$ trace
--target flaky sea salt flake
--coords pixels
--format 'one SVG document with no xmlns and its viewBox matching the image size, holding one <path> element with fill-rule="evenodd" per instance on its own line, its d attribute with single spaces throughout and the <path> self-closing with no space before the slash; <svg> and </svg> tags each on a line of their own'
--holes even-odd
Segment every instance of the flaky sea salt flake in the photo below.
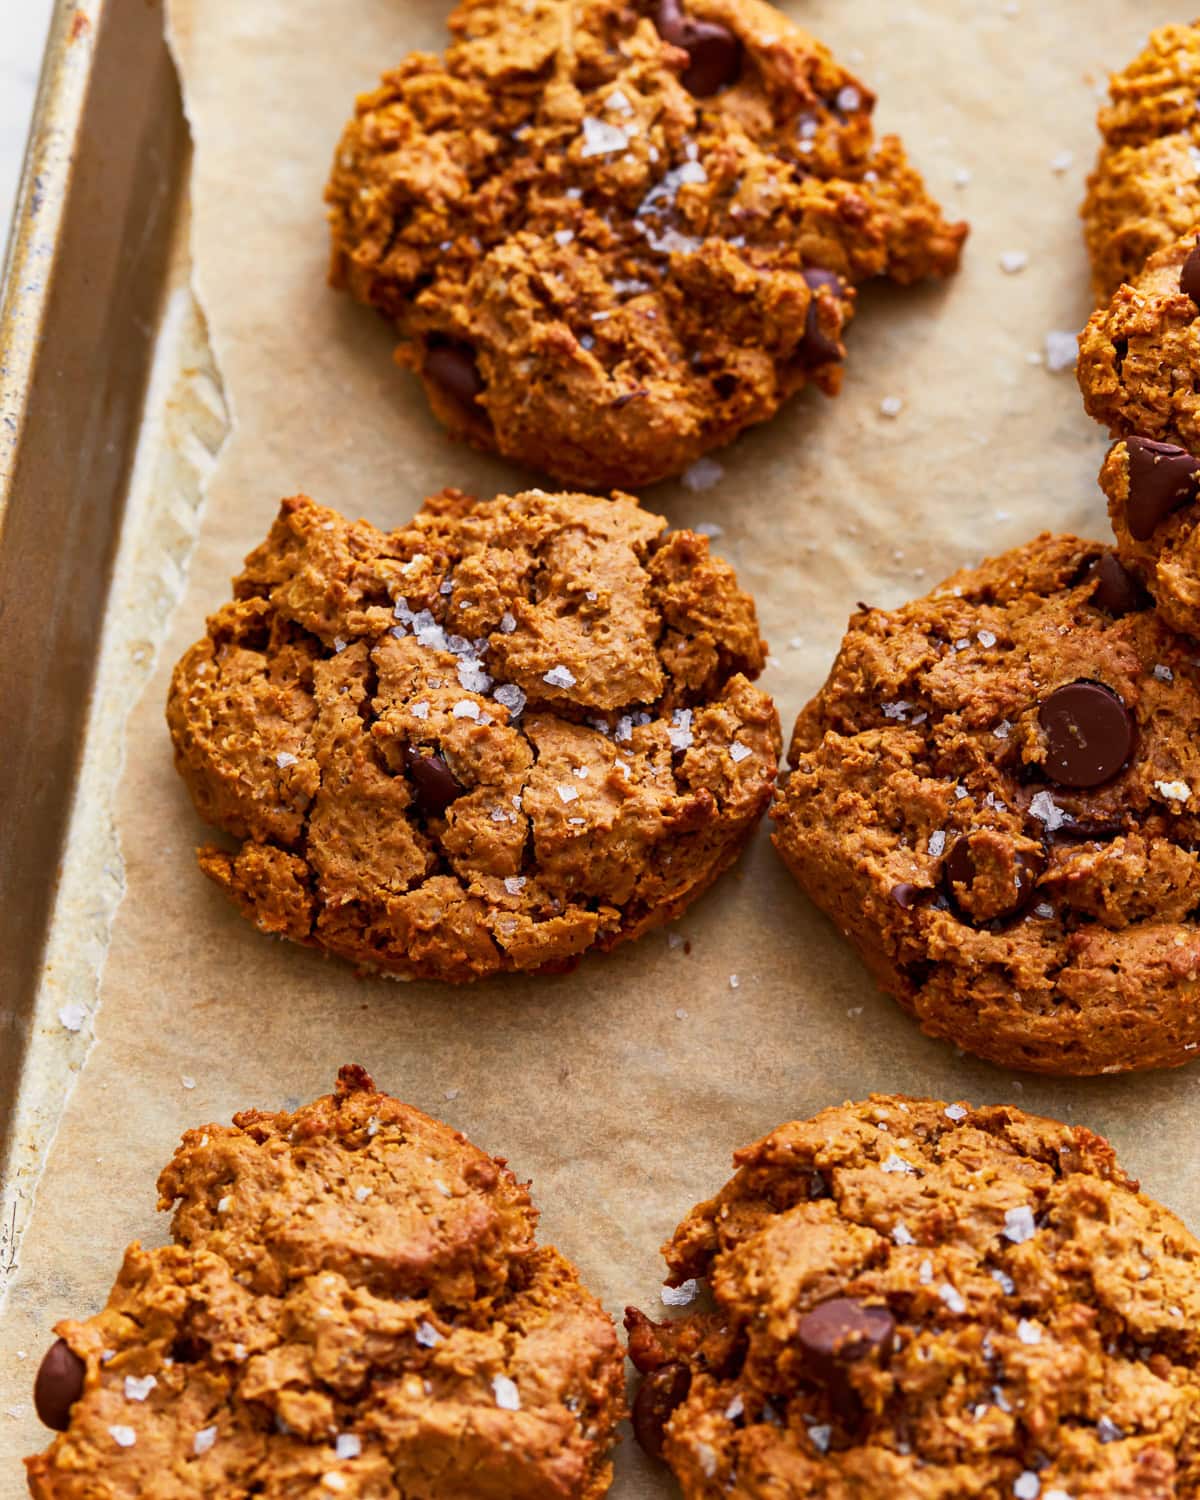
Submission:
<svg viewBox="0 0 1200 1500">
<path fill-rule="evenodd" d="M 694 1279 L 688 1279 L 677 1287 L 673 1287 L 665 1285 L 661 1288 L 660 1297 L 663 1305 L 670 1307 L 685 1307 L 691 1304 L 696 1298 L 698 1294 L 698 1282 Z"/>
<path fill-rule="evenodd" d="M 1005 1210 L 1005 1226 L 1002 1232 L 1003 1237 L 1015 1244 L 1021 1244 L 1033 1238 L 1036 1232 L 1036 1227 L 1033 1211 L 1026 1205 Z"/>
<path fill-rule="evenodd" d="M 715 460 L 707 457 L 701 457 L 682 473 L 681 481 L 688 490 L 694 492 L 706 491 L 720 482 L 726 474 L 723 466 Z"/>
<path fill-rule="evenodd" d="M 70 1032 L 77 1033 L 81 1031 L 88 1014 L 85 1006 L 77 1001 L 69 1001 L 59 1008 L 58 1018 L 61 1025 Z"/>
<path fill-rule="evenodd" d="M 216 1424 L 199 1430 L 194 1434 L 192 1447 L 194 1455 L 201 1456 L 212 1449 L 217 1438 L 218 1430 Z"/>
<path fill-rule="evenodd" d="M 966 1302 L 961 1293 L 952 1284 L 944 1283 L 938 1288 L 938 1295 L 941 1300 L 951 1312 L 958 1314 L 965 1312 L 966 1308 Z"/>
<path fill-rule="evenodd" d="M 612 154 L 626 150 L 629 144 L 629 138 L 626 131 L 617 126 L 591 116 L 584 116 L 582 123 L 583 139 L 584 143 L 579 155 L 585 159 L 596 156 Z"/>
<path fill-rule="evenodd" d="M 144 1377 L 126 1376 L 124 1380 L 124 1394 L 127 1401 L 144 1402 L 157 1385 L 157 1378 L 151 1374 Z"/>
<path fill-rule="evenodd" d="M 113 1440 L 119 1447 L 130 1448 L 136 1444 L 137 1434 L 133 1428 L 126 1425 L 118 1424 L 109 1427 L 108 1431 Z"/>
<path fill-rule="evenodd" d="M 516 1385 L 509 1377 L 502 1375 L 495 1375 L 492 1381 L 492 1386 L 496 1405 L 504 1410 L 517 1411 L 521 1409 L 521 1403 L 518 1389 Z"/>
<path fill-rule="evenodd" d="M 1045 349 L 1045 367 L 1048 372 L 1054 374 L 1063 373 L 1074 368 L 1078 359 L 1078 336 L 1075 332 L 1053 330 L 1046 333 L 1044 341 Z"/>
<path fill-rule="evenodd" d="M 1047 832 L 1054 832 L 1071 821 L 1069 815 L 1055 803 L 1053 797 L 1048 791 L 1042 790 L 1035 794 L 1029 805 L 1029 811 L 1036 818 L 1042 822 Z"/>
<path fill-rule="evenodd" d="M 543 681 L 549 685 L 566 689 L 575 686 L 577 680 L 572 672 L 562 664 L 553 667 L 543 675 Z"/>
</svg>

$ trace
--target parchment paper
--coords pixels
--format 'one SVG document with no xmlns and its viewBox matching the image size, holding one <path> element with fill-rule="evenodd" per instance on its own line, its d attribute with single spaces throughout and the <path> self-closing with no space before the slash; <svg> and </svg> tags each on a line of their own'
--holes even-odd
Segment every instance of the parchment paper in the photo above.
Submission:
<svg viewBox="0 0 1200 1500">
<path fill-rule="evenodd" d="M 188 587 L 147 695 L 132 716 L 117 821 L 128 884 L 108 960 L 96 1041 L 49 1157 L 0 1346 L 0 1493 L 25 1493 L 15 1458 L 45 1441 L 29 1410 L 29 1384 L 54 1319 L 101 1306 L 127 1241 L 165 1238 L 152 1184 L 182 1129 L 252 1104 L 275 1107 L 327 1090 L 340 1061 L 362 1061 L 385 1088 L 450 1121 L 533 1179 L 546 1240 L 560 1244 L 616 1315 L 629 1300 L 655 1311 L 662 1272 L 656 1249 L 685 1210 L 727 1178 L 731 1150 L 782 1121 L 878 1088 L 1020 1104 L 1105 1131 L 1148 1189 L 1200 1226 L 1200 1072 L 1076 1082 L 1014 1077 L 927 1040 L 869 981 L 851 950 L 798 893 L 761 832 L 741 866 L 680 923 L 690 954 L 660 933 L 565 976 L 457 989 L 356 979 L 347 967 L 259 936 L 196 871 L 191 851 L 203 832 L 173 771 L 162 711 L 170 665 L 221 601 L 243 554 L 264 535 L 281 496 L 298 490 L 389 527 L 448 482 L 486 494 L 521 486 L 523 476 L 450 443 L 429 416 L 416 384 L 391 365 L 389 330 L 323 285 L 327 247 L 320 196 L 335 142 L 355 94 L 409 49 L 441 47 L 446 3 L 424 0 L 172 0 L 169 13 L 197 147 L 193 187 L 195 274 L 235 424 L 207 502 Z M 775 657 L 766 679 L 787 726 L 823 677 L 855 600 L 896 604 L 959 565 L 1050 528 L 1107 534 L 1095 478 L 1105 439 L 1084 415 L 1072 377 L 1030 363 L 1049 330 L 1077 330 L 1089 309 L 1076 209 L 1095 148 L 1096 86 L 1177 8 L 1141 0 L 1043 0 L 1018 7 L 998 0 L 794 0 L 786 6 L 881 92 L 880 126 L 899 130 L 947 208 L 973 221 L 964 272 L 946 290 L 868 291 L 851 332 L 847 387 L 837 403 L 806 396 L 722 455 L 724 480 L 702 495 L 665 485 L 645 498 L 679 524 L 718 523 L 719 543 L 755 596 Z M 614 1493 L 623 1499 L 671 1494 L 671 1484 L 624 1441 Z M 1004 251 L 1028 254 L 1022 273 L 1000 270 Z M 888 420 L 879 403 L 894 394 L 905 408 Z M 1055 173 L 1050 160 L 1069 150 L 1075 165 Z"/>
</svg>

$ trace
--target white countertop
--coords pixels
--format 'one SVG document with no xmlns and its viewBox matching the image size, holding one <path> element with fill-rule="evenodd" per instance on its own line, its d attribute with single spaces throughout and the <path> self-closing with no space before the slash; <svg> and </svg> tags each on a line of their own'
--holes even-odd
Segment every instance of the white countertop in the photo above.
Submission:
<svg viewBox="0 0 1200 1500">
<path fill-rule="evenodd" d="M 3 21 L 0 31 L 0 257 L 6 240 L 18 184 L 33 103 L 41 67 L 42 54 L 54 0 L 9 0 L 0 5 Z"/>
</svg>

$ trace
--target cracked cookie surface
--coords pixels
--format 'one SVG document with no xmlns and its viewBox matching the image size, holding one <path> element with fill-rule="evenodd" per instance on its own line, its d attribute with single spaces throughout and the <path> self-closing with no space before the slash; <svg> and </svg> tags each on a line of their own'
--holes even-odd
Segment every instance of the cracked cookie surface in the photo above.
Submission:
<svg viewBox="0 0 1200 1500">
<path fill-rule="evenodd" d="M 751 684 L 765 660 L 753 605 L 703 536 L 676 530 L 625 496 L 548 495 L 538 491 L 481 503 L 452 491 L 432 499 L 409 525 L 387 535 L 300 498 L 285 501 L 268 540 L 250 556 L 228 603 L 175 670 L 167 709 L 177 765 L 203 818 L 241 841 L 237 851 L 204 848 L 200 865 L 262 929 L 401 976 L 463 981 L 503 972 L 567 967 L 589 948 L 607 949 L 679 914 L 736 858 L 770 801 L 779 747 L 778 717 L 771 699 Z"/>
<path fill-rule="evenodd" d="M 393 321 L 402 338 L 396 357 L 420 376 L 435 414 L 458 436 L 581 487 L 638 487 L 680 471 L 748 426 L 769 418 L 789 395 L 808 383 L 836 393 L 856 284 L 883 275 L 905 284 L 955 270 L 967 226 L 945 222 L 895 137 L 874 138 L 871 93 L 812 38 L 761 0 L 661 0 L 653 7 L 628 0 L 467 0 L 449 18 L 453 41 L 444 56 L 412 54 L 361 99 L 338 149 L 329 188 L 333 283 Z"/>
<path fill-rule="evenodd" d="M 783 1126 L 735 1155 L 738 1172 L 714 1199 L 693 1209 L 664 1249 L 671 1285 L 703 1277 L 714 1307 L 659 1326 L 630 1310 L 630 1355 L 646 1376 L 635 1404 L 635 1428 L 653 1450 L 658 1440 L 688 1499 L 891 1500 L 1184 1500 L 1200 1490 L 1200 1244 L 1171 1213 L 1138 1192 L 1100 1136 L 1003 1106 L 983 1108 L 880 1095 Z"/>
<path fill-rule="evenodd" d="M 1099 114 L 1105 142 L 1084 209 L 1101 305 L 1081 335 L 1078 377 L 1087 411 L 1119 440 L 1100 472 L 1123 564 L 1149 589 L 1169 625 L 1194 635 L 1200 632 L 1200 558 L 1193 540 L 1197 464 L 1191 456 L 1200 453 L 1200 400 L 1195 372 L 1200 368 L 1200 145 L 1200 25 L 1174 25 L 1154 32 L 1144 53 L 1112 81 L 1112 103 Z"/>
<path fill-rule="evenodd" d="M 1186 1063 L 1200 1047 L 1200 755 L 1195 736 L 1200 690 L 1194 643 L 1169 631 L 1109 548 L 1070 537 L 1045 537 L 955 576 L 930 594 L 895 610 L 865 609 L 853 616 L 829 679 L 798 719 L 788 755 L 792 769 L 774 810 L 776 847 L 806 893 L 856 946 L 878 983 L 916 1017 L 925 1031 L 1000 1064 L 1062 1074 L 1112 1072 Z"/>
<path fill-rule="evenodd" d="M 342 1068 L 336 1092 L 292 1113 L 242 1112 L 232 1125 L 190 1130 L 159 1180 L 160 1207 L 175 1207 L 172 1247 L 149 1250 L 131 1245 L 105 1311 L 86 1321 L 66 1320 L 39 1379 L 39 1410 L 63 1431 L 45 1453 L 27 1461 L 30 1490 L 40 1500 L 224 1497 L 344 1496 L 348 1500 L 503 1500 L 597 1500 L 611 1483 L 609 1452 L 624 1405 L 623 1359 L 611 1321 L 561 1254 L 535 1243 L 536 1209 L 510 1170 L 446 1126 L 379 1091 L 360 1068 Z"/>
<path fill-rule="evenodd" d="M 1102 146 L 1082 210 L 1097 302 L 1104 305 L 1122 283 L 1135 281 L 1149 257 L 1166 248 L 1200 223 L 1200 25 L 1171 24 L 1153 32 L 1145 49 L 1126 69 L 1110 78 L 1110 101 L 1099 113 Z"/>
</svg>

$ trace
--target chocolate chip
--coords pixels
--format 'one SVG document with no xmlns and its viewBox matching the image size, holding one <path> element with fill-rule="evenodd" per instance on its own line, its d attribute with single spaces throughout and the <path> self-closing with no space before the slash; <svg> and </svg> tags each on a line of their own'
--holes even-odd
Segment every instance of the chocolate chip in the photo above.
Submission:
<svg viewBox="0 0 1200 1500">
<path fill-rule="evenodd" d="M 1096 559 L 1087 572 L 1086 579 L 1094 583 L 1091 601 L 1094 606 L 1105 611 L 1116 618 L 1145 609 L 1147 602 L 1144 592 L 1135 577 L 1123 566 L 1114 553 L 1108 552 Z"/>
<path fill-rule="evenodd" d="M 72 1408 L 83 1392 L 86 1366 L 61 1337 L 49 1348 L 41 1363 L 34 1384 L 34 1404 L 39 1418 L 46 1427 L 56 1431 L 67 1431 Z"/>
<path fill-rule="evenodd" d="M 959 837 L 953 845 L 943 864 L 943 878 L 948 895 L 960 914 L 975 922 L 992 921 L 1012 916 L 1025 909 L 1034 897 L 1037 883 L 1045 868 L 1045 855 L 1038 849 L 1018 848 L 1009 836 L 996 830 L 982 829 Z"/>
<path fill-rule="evenodd" d="M 646 1453 L 656 1459 L 662 1459 L 666 1426 L 673 1412 L 687 1397 L 691 1381 L 691 1372 L 684 1363 L 674 1362 L 660 1367 L 644 1377 L 633 1403 L 632 1424 L 636 1440 Z"/>
<path fill-rule="evenodd" d="M 808 367 L 813 368 L 830 362 L 839 361 L 844 357 L 840 344 L 829 337 L 821 328 L 819 319 L 820 301 L 816 294 L 821 287 L 829 287 L 839 298 L 841 294 L 841 282 L 834 273 L 817 268 L 803 271 L 804 279 L 814 294 L 809 304 L 804 335 L 797 346 L 796 355 Z"/>
<path fill-rule="evenodd" d="M 1200 305 L 1200 237 L 1198 237 L 1195 245 L 1183 265 L 1180 276 L 1180 291 Z"/>
<path fill-rule="evenodd" d="M 900 882 L 891 888 L 890 895 L 893 902 L 903 910 L 910 910 L 918 906 L 927 894 L 925 889 L 908 882 Z"/>
<path fill-rule="evenodd" d="M 799 1321 L 797 1336 L 805 1374 L 826 1389 L 836 1410 L 849 1421 L 859 1414 L 860 1404 L 849 1378 L 850 1367 L 867 1360 L 882 1361 L 890 1355 L 894 1344 L 895 1320 L 886 1308 L 866 1305 L 852 1298 L 836 1298 L 816 1306 Z"/>
<path fill-rule="evenodd" d="M 661 36 L 671 44 L 687 52 L 690 61 L 681 78 L 684 87 L 695 97 L 709 97 L 736 80 L 741 71 L 743 50 L 741 41 L 731 29 L 721 23 L 699 20 L 684 14 L 677 0 L 659 0 L 655 24 Z"/>
<path fill-rule="evenodd" d="M 423 812 L 431 816 L 441 816 L 452 802 L 464 794 L 465 790 L 453 774 L 444 758 L 437 753 L 423 754 L 415 747 L 409 745 L 405 750 L 405 764 L 415 789 L 415 799 Z"/>
<path fill-rule="evenodd" d="M 1146 540 L 1169 514 L 1195 499 L 1200 462 L 1182 447 L 1142 437 L 1132 437 L 1127 440 L 1129 478 L 1126 517 L 1130 533 L 1136 540 Z"/>
<path fill-rule="evenodd" d="M 421 371 L 426 379 L 437 385 L 458 404 L 469 410 L 475 407 L 477 398 L 485 387 L 477 366 L 474 351 L 469 345 L 457 341 L 439 340 L 428 344 Z"/>
<path fill-rule="evenodd" d="M 1044 766 L 1046 774 L 1061 786 L 1081 788 L 1095 787 L 1112 778 L 1123 768 L 1133 750 L 1135 731 L 1133 718 L 1117 694 L 1101 683 L 1081 679 L 1055 690 L 1039 707 L 1039 722 L 1046 737 L 1047 757 Z"/>
</svg>

